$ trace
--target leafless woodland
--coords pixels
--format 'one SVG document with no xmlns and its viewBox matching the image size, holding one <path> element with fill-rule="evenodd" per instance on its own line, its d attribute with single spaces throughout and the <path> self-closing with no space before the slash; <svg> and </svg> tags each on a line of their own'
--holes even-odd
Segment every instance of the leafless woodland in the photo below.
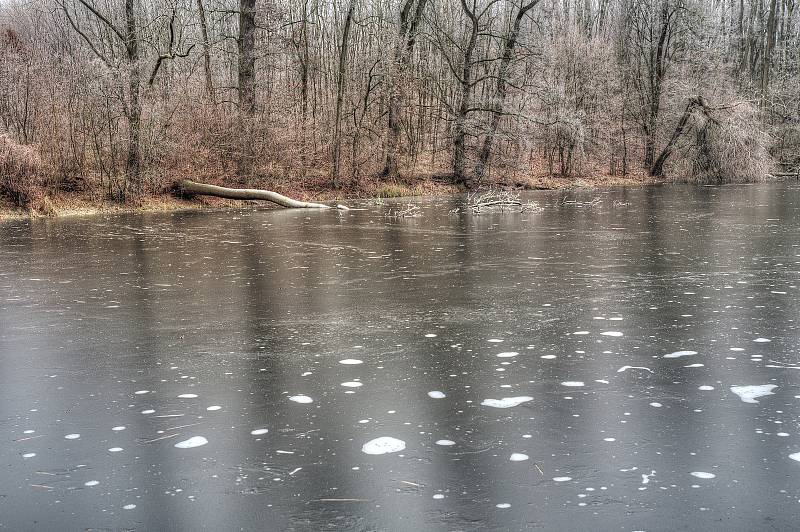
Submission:
<svg viewBox="0 0 800 532">
<path fill-rule="evenodd" d="M 83 192 L 124 201 L 169 190 L 182 177 L 221 185 L 356 190 L 365 180 L 397 184 L 424 177 L 475 187 L 486 183 L 523 183 L 535 176 L 583 177 L 625 175 L 716 182 L 761 180 L 768 173 L 795 173 L 800 155 L 800 1 L 783 0 L 0 0 L 0 194 L 22 205 L 48 195 Z"/>
</svg>

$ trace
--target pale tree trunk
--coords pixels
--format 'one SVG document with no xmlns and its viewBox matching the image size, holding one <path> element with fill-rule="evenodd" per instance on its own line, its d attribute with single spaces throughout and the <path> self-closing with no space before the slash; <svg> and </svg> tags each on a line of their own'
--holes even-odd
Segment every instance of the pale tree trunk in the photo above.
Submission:
<svg viewBox="0 0 800 532">
<path fill-rule="evenodd" d="M 330 209 L 330 206 L 323 204 L 296 200 L 272 191 L 256 189 L 240 189 L 230 188 L 195 182 L 188 180 L 182 180 L 177 185 L 177 191 L 186 196 L 202 195 L 206 195 L 228 199 L 245 200 L 259 200 L 268 201 L 289 208 L 309 208 Z M 348 210 L 348 208 L 342 205 L 337 205 L 336 208 L 343 210 Z"/>
</svg>

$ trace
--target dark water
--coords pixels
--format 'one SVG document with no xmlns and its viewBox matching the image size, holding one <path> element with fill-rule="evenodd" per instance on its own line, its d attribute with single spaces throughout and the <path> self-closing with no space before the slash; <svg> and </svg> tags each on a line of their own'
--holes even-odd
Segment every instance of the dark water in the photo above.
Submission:
<svg viewBox="0 0 800 532">
<path fill-rule="evenodd" d="M 394 204 L 344 212 L 265 211 L 81 218 L 0 224 L 0 530 L 134 529 L 139 530 L 795 530 L 800 516 L 800 463 L 789 456 L 800 451 L 800 356 L 798 352 L 798 266 L 800 262 L 800 187 L 779 184 L 714 188 L 675 187 L 530 195 L 544 210 L 526 214 L 452 214 L 458 200 L 422 201 L 420 218 L 386 218 Z M 404 441 L 403 451 L 367 455 L 361 447 L 380 436 Z M 743 401 L 733 386 L 753 386 L 764 395 Z M 186 449 L 174 446 L 195 437 L 206 438 L 207 444 Z M 497 408 L 502 398 L 517 398 L 517 407 Z"/>
</svg>

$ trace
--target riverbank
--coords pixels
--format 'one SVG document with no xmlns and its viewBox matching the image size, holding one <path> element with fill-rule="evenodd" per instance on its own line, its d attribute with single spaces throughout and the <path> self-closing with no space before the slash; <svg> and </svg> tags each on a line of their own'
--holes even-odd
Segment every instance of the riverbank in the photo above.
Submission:
<svg viewBox="0 0 800 532">
<path fill-rule="evenodd" d="M 21 208 L 4 198 L 0 198 L 0 220 L 109 214 L 239 209 L 254 205 L 273 206 L 266 202 L 232 200 L 203 196 L 191 198 L 181 198 L 171 193 L 151 194 L 126 203 L 112 201 L 101 195 L 75 192 L 41 198 L 33 208 Z M 344 202 L 355 199 L 401 197 L 438 196 L 455 194 L 465 192 L 464 188 L 433 177 L 427 177 L 401 183 L 387 183 L 377 180 L 364 181 L 357 187 L 341 190 L 335 190 L 323 187 L 317 188 L 278 186 L 270 189 L 293 198 L 308 201 L 331 202 Z M 581 188 L 627 187 L 659 184 L 663 181 L 641 176 L 602 176 L 578 178 L 565 178 L 545 176 L 532 178 L 528 181 L 496 185 L 524 190 L 557 190 Z"/>
</svg>

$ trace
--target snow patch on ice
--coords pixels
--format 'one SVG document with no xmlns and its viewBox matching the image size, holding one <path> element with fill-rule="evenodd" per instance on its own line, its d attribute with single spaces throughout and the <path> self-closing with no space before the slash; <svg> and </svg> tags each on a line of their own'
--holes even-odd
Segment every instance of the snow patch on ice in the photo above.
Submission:
<svg viewBox="0 0 800 532">
<path fill-rule="evenodd" d="M 560 383 L 562 386 L 571 387 L 582 387 L 586 384 L 585 383 L 581 381 L 565 381 Z"/>
<path fill-rule="evenodd" d="M 376 455 L 399 452 L 405 449 L 405 441 L 392 437 L 384 436 L 369 441 L 362 446 L 362 450 L 365 454 Z"/>
<path fill-rule="evenodd" d="M 705 472 L 699 471 L 689 473 L 693 476 L 697 478 L 706 479 L 712 479 L 716 477 L 716 475 L 712 473 Z"/>
<path fill-rule="evenodd" d="M 525 461 L 529 459 L 529 457 L 527 454 L 519 453 L 512 453 L 509 458 L 510 461 L 515 462 Z"/>
<path fill-rule="evenodd" d="M 205 445 L 209 442 L 205 437 L 199 436 L 193 436 L 193 437 L 175 444 L 174 447 L 181 449 L 193 448 Z"/>
<path fill-rule="evenodd" d="M 432 398 L 437 399 L 441 399 L 446 397 L 446 394 L 440 391 L 429 391 L 427 395 Z"/>
<path fill-rule="evenodd" d="M 679 351 L 667 354 L 662 357 L 664 358 L 678 358 L 680 357 L 696 355 L 698 353 L 695 351 L 686 350 L 684 351 Z"/>
<path fill-rule="evenodd" d="M 304 404 L 312 403 L 313 399 L 307 396 L 303 395 L 298 395 L 294 396 L 290 396 L 288 400 L 299 403 Z"/>
<path fill-rule="evenodd" d="M 777 385 L 769 384 L 765 385 L 732 386 L 729 390 L 739 396 L 742 401 L 748 403 L 758 403 L 756 398 L 769 395 L 773 395 L 775 394 L 771 391 L 777 387 Z"/>
<path fill-rule="evenodd" d="M 364 362 L 362 360 L 354 359 L 344 359 L 339 361 L 340 364 L 349 365 L 356 365 L 361 364 Z"/>
<path fill-rule="evenodd" d="M 268 433 L 268 429 L 264 428 L 259 428 L 261 429 L 255 429 L 250 432 L 251 435 L 262 435 Z"/>
<path fill-rule="evenodd" d="M 496 355 L 499 358 L 511 358 L 516 356 L 520 353 L 511 351 L 512 352 L 503 352 Z"/>
<path fill-rule="evenodd" d="M 627 366 L 627 365 L 618 369 L 617 372 L 618 373 L 624 372 L 630 369 L 638 369 L 647 371 L 651 373 L 654 373 L 652 369 L 645 367 L 631 366 Z"/>
<path fill-rule="evenodd" d="M 511 397 L 499 399 L 486 399 L 481 402 L 481 405 L 496 408 L 508 408 L 515 407 L 521 404 L 532 400 L 534 397 L 526 396 L 519 396 L 517 397 Z"/>
</svg>

